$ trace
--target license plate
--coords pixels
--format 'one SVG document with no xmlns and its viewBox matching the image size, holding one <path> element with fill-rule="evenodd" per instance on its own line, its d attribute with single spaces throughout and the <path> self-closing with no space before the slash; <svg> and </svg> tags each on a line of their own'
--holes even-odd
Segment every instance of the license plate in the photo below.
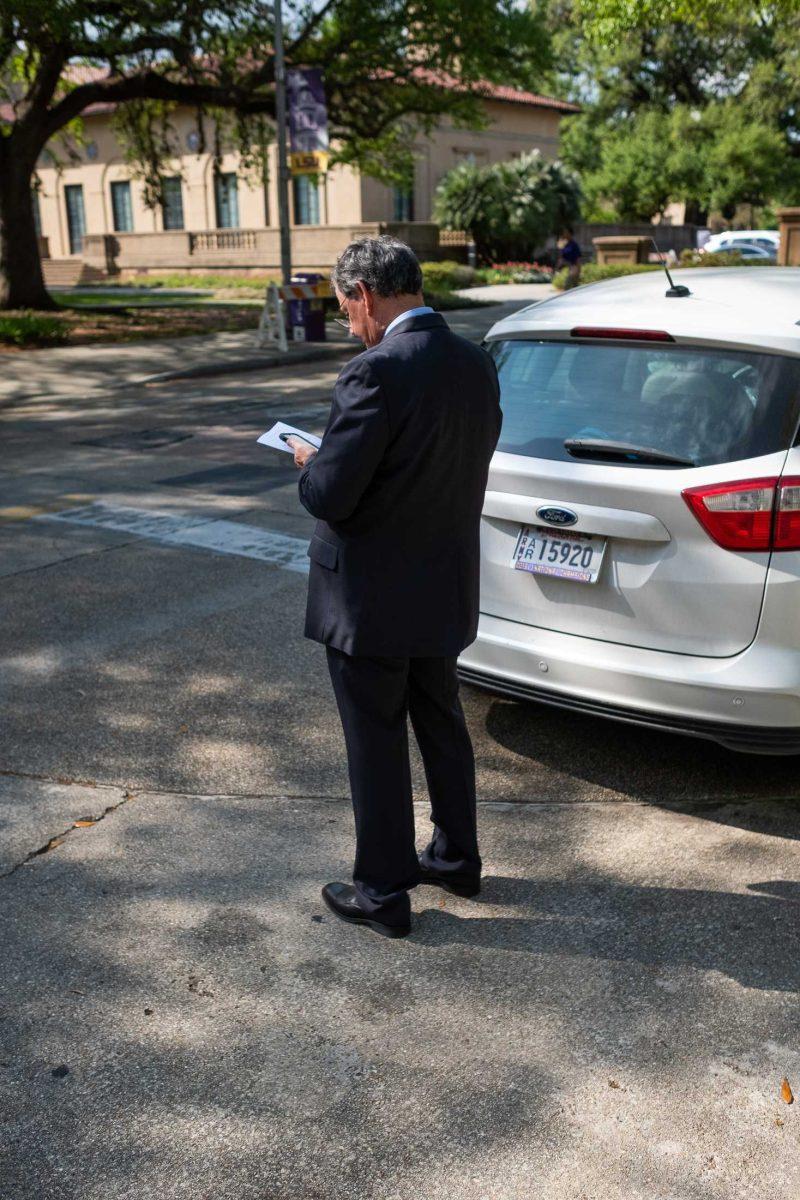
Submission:
<svg viewBox="0 0 800 1200">
<path fill-rule="evenodd" d="M 597 536 L 562 530 L 555 531 L 544 527 L 522 526 L 510 566 L 517 570 L 574 580 L 578 582 L 592 584 L 597 581 L 606 546 L 606 538 Z"/>
</svg>

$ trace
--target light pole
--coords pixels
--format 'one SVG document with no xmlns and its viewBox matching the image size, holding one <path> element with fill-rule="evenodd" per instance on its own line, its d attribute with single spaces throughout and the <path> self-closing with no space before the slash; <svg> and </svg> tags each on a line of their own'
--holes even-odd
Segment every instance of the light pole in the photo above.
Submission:
<svg viewBox="0 0 800 1200">
<path fill-rule="evenodd" d="M 288 284 L 292 275 L 291 260 L 291 242 L 289 218 L 288 186 L 289 174 L 286 144 L 286 79 L 283 42 L 282 17 L 282 0 L 274 0 L 274 48 L 277 146 L 278 150 L 278 174 L 277 185 L 281 259 L 282 283 Z"/>
</svg>

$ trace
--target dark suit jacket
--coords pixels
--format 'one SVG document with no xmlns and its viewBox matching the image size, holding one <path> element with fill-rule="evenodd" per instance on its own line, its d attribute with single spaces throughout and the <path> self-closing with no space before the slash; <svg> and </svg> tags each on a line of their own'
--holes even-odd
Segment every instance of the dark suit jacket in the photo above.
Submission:
<svg viewBox="0 0 800 1200">
<path fill-rule="evenodd" d="M 319 519 L 308 550 L 311 563 L 305 635 L 356 656 L 454 656 L 474 640 L 477 631 L 479 588 L 479 526 L 490 461 L 500 432 L 499 388 L 494 363 L 482 348 L 452 333 L 439 313 L 409 317 L 374 346 L 350 360 L 337 379 L 329 422 L 318 454 L 301 470 L 299 496 L 306 509 Z"/>
</svg>

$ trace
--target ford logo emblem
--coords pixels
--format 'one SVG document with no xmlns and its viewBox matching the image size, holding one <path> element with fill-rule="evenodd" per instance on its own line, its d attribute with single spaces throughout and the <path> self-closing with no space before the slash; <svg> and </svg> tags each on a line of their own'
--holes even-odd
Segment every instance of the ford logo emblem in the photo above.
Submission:
<svg viewBox="0 0 800 1200">
<path fill-rule="evenodd" d="M 551 506 L 543 506 L 536 510 L 536 514 L 540 519 L 549 524 L 560 526 L 570 526 L 575 524 L 578 520 L 578 515 L 569 509 Z"/>
</svg>

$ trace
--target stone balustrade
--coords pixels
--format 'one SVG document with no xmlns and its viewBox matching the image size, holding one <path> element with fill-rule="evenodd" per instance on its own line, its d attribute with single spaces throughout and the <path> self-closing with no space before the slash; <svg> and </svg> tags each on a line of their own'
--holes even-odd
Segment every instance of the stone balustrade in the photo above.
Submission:
<svg viewBox="0 0 800 1200">
<path fill-rule="evenodd" d="M 83 261 L 111 275 L 141 271 L 233 269 L 257 272 L 280 269 L 280 236 L 277 228 L 199 231 L 171 231 L 144 233 L 87 234 L 83 244 Z M 422 260 L 436 257 L 439 250 L 439 232 L 437 224 L 421 222 L 374 223 L 351 225 L 294 227 L 291 232 L 292 265 L 297 268 L 329 269 L 348 242 L 360 237 L 374 237 L 386 232 L 408 242 Z"/>
</svg>

